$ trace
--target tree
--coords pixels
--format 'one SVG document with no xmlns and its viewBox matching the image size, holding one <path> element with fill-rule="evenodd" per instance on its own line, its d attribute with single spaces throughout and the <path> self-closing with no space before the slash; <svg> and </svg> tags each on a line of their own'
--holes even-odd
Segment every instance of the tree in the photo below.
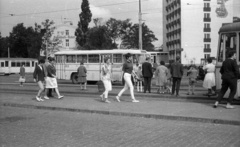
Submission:
<svg viewBox="0 0 240 147">
<path fill-rule="evenodd" d="M 137 24 L 133 24 L 135 25 L 131 26 L 127 34 L 123 35 L 122 40 L 122 46 L 124 46 L 126 48 L 139 48 L 139 25 Z M 157 40 L 158 40 L 155 36 L 153 32 L 149 29 L 145 23 L 143 23 L 142 26 L 142 35 L 143 49 L 148 50 L 152 50 L 154 49 L 154 45 L 151 43 L 153 42 Z"/>
<path fill-rule="evenodd" d="M 0 34 L 0 57 L 8 57 L 8 39 L 10 38 L 6 37 L 2 37 L 1 35 L 1 31 Z"/>
<path fill-rule="evenodd" d="M 84 47 L 85 48 L 90 50 L 99 49 L 111 49 L 116 48 L 116 45 L 115 47 L 113 43 L 112 45 L 112 41 L 109 35 L 108 34 L 106 26 L 97 26 L 99 27 L 94 27 L 89 30 L 87 36 L 87 42 Z"/>
<path fill-rule="evenodd" d="M 90 22 L 91 22 L 92 13 L 91 13 L 88 0 L 83 0 L 81 5 L 81 9 L 82 11 L 79 15 L 80 21 L 78 23 L 78 27 L 75 32 L 76 40 L 76 41 L 80 46 L 84 46 L 86 43 L 86 39 L 87 33 L 89 29 L 88 27 Z"/>
</svg>

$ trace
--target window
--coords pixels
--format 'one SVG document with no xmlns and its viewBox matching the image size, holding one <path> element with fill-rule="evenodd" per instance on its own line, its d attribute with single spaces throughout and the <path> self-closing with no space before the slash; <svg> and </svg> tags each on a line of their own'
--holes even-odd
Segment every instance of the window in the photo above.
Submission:
<svg viewBox="0 0 240 147">
<path fill-rule="evenodd" d="M 204 58 L 207 59 L 210 57 L 210 54 L 204 54 Z"/>
<path fill-rule="evenodd" d="M 122 63 L 122 54 L 113 54 L 113 63 Z"/>
<path fill-rule="evenodd" d="M 204 28 L 210 28 L 210 24 L 209 23 L 205 23 L 204 26 Z"/>
<path fill-rule="evenodd" d="M 30 67 L 30 62 L 28 60 L 25 65 L 26 67 Z"/>
<path fill-rule="evenodd" d="M 15 61 L 12 61 L 11 63 L 11 67 L 16 67 L 16 65 Z"/>
<path fill-rule="evenodd" d="M 78 63 L 82 62 L 87 63 L 87 55 L 77 55 L 77 63 Z"/>
<path fill-rule="evenodd" d="M 210 18 L 210 13 L 204 13 L 204 18 Z"/>
<path fill-rule="evenodd" d="M 204 7 L 207 8 L 211 7 L 210 6 L 210 3 L 204 3 Z"/>
<path fill-rule="evenodd" d="M 8 66 L 9 61 L 5 61 L 5 67 L 9 67 Z"/>
<path fill-rule="evenodd" d="M 210 38 L 210 34 L 204 34 L 204 38 Z"/>
<path fill-rule="evenodd" d="M 69 47 L 69 39 L 66 39 L 66 47 Z"/>
<path fill-rule="evenodd" d="M 1 62 L 1 67 L 4 67 L 4 62 Z"/>
<path fill-rule="evenodd" d="M 32 61 L 32 67 L 36 66 L 34 65 L 34 61 Z"/>
<path fill-rule="evenodd" d="M 87 57 L 89 57 L 88 61 L 90 62 L 88 63 L 99 63 L 99 55 L 90 55 Z"/>
<path fill-rule="evenodd" d="M 21 65 L 22 64 L 18 61 L 16 61 L 16 67 L 20 67 Z"/>
<path fill-rule="evenodd" d="M 66 30 L 66 36 L 69 36 L 69 30 Z"/>
<path fill-rule="evenodd" d="M 204 44 L 204 48 L 207 49 L 211 48 L 210 47 L 210 44 Z"/>
<path fill-rule="evenodd" d="M 67 55 L 66 58 L 66 63 L 76 63 L 76 56 L 74 55 Z"/>
</svg>

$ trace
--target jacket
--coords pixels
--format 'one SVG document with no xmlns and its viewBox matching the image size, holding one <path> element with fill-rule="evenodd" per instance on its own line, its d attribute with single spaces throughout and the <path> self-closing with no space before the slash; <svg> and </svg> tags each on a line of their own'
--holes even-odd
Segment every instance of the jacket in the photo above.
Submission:
<svg viewBox="0 0 240 147">
<path fill-rule="evenodd" d="M 182 64 L 178 62 L 175 62 L 171 64 L 170 70 L 172 77 L 178 78 L 182 78 L 183 74 L 183 65 Z"/>
<path fill-rule="evenodd" d="M 43 66 L 42 69 L 38 66 L 40 65 L 36 66 L 34 71 L 33 74 L 33 78 L 37 80 L 38 81 L 44 81 L 45 73 L 44 74 L 44 70 Z"/>
<path fill-rule="evenodd" d="M 152 67 L 151 63 L 147 62 L 144 62 L 142 65 L 142 73 L 143 77 L 148 77 L 152 78 L 153 74 Z"/>
<path fill-rule="evenodd" d="M 236 61 L 231 59 L 226 59 L 223 63 L 221 69 L 220 68 L 220 72 L 222 75 L 222 79 L 237 79 L 239 75 L 239 69 Z"/>
</svg>

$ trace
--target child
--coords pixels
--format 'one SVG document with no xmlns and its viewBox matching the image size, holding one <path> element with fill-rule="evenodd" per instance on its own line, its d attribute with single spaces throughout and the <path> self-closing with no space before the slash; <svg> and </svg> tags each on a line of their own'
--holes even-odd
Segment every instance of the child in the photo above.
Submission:
<svg viewBox="0 0 240 147">
<path fill-rule="evenodd" d="M 192 95 L 194 95 L 195 87 L 196 80 L 198 73 L 198 72 L 195 66 L 191 66 L 191 68 L 187 71 L 189 79 L 189 86 L 187 95 L 190 95 L 190 90 L 192 90 Z"/>
<path fill-rule="evenodd" d="M 137 77 L 136 76 L 137 86 L 137 91 L 140 92 L 138 91 L 142 92 L 142 85 L 143 79 L 142 70 L 141 66 L 138 66 L 138 69 L 136 73 Z"/>
</svg>

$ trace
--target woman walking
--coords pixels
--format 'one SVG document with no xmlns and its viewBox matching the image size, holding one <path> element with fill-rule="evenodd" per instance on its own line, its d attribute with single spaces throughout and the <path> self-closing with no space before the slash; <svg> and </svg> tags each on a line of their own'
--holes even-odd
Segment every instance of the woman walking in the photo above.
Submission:
<svg viewBox="0 0 240 147">
<path fill-rule="evenodd" d="M 25 68 L 23 63 L 22 62 L 20 69 L 20 74 L 19 72 L 20 76 L 19 81 L 20 83 L 21 88 L 22 87 L 24 82 L 25 82 L 26 78 L 25 80 Z"/>
<path fill-rule="evenodd" d="M 77 70 L 78 74 L 78 81 L 80 84 L 81 90 L 86 90 L 86 85 L 87 81 L 86 78 L 87 74 L 86 76 L 87 71 L 85 65 L 84 67 L 84 62 L 81 62 L 80 65 Z M 83 86 L 84 84 L 84 88 Z"/>
<path fill-rule="evenodd" d="M 204 79 L 203 86 L 204 88 L 208 89 L 208 91 L 207 95 L 212 95 L 212 89 L 215 85 L 215 72 L 214 74 L 215 70 L 215 66 L 212 62 L 212 58 L 208 58 L 207 60 L 208 64 L 203 67 L 203 71 L 204 70 L 207 72 Z"/>
<path fill-rule="evenodd" d="M 44 84 L 43 84 L 45 80 L 44 77 L 45 79 L 45 75 L 43 65 L 45 62 L 45 60 L 44 59 L 40 59 L 39 62 L 38 66 L 36 66 L 33 74 L 34 82 L 38 82 L 37 83 L 39 87 L 40 88 L 36 97 L 36 100 L 39 101 L 44 101 L 41 97 L 42 92 L 43 94 L 44 88 Z M 45 96 L 43 97 L 48 99 L 47 96 L 47 91 L 45 91 Z"/>
<path fill-rule="evenodd" d="M 120 98 L 123 93 L 129 88 L 130 88 L 130 91 L 132 102 L 139 102 L 139 100 L 136 100 L 134 96 L 134 89 L 133 84 L 131 78 L 132 74 L 136 75 L 135 74 L 133 70 L 132 58 L 130 53 L 129 53 L 125 55 L 127 61 L 123 65 L 122 72 L 123 70 L 123 78 L 125 82 L 124 87 L 119 93 L 116 97 L 117 101 L 120 102 Z"/>
<path fill-rule="evenodd" d="M 159 86 L 158 93 L 164 93 L 166 89 L 168 76 L 168 69 L 165 65 L 165 62 L 164 61 L 160 61 L 160 66 L 157 67 L 155 73 L 156 81 L 156 85 L 158 85 Z"/>
<path fill-rule="evenodd" d="M 105 63 L 104 64 L 101 70 L 102 70 L 102 76 L 101 78 L 105 88 L 105 90 L 101 96 L 100 94 L 100 96 L 102 100 L 103 101 L 107 103 L 111 103 L 110 102 L 108 99 L 108 92 L 112 90 L 111 77 L 111 69 L 110 62 L 110 58 L 106 57 L 104 60 Z"/>
<path fill-rule="evenodd" d="M 58 87 L 56 76 L 56 69 L 54 65 L 54 63 L 55 59 L 51 57 L 50 59 L 49 57 L 49 63 L 50 63 L 47 67 L 48 74 L 46 78 L 46 89 L 53 88 L 54 88 L 56 93 L 57 93 L 58 97 L 58 99 L 60 99 L 64 97 L 65 96 L 61 96 L 59 92 Z M 45 99 L 50 99 L 47 97 L 45 97 Z"/>
</svg>

